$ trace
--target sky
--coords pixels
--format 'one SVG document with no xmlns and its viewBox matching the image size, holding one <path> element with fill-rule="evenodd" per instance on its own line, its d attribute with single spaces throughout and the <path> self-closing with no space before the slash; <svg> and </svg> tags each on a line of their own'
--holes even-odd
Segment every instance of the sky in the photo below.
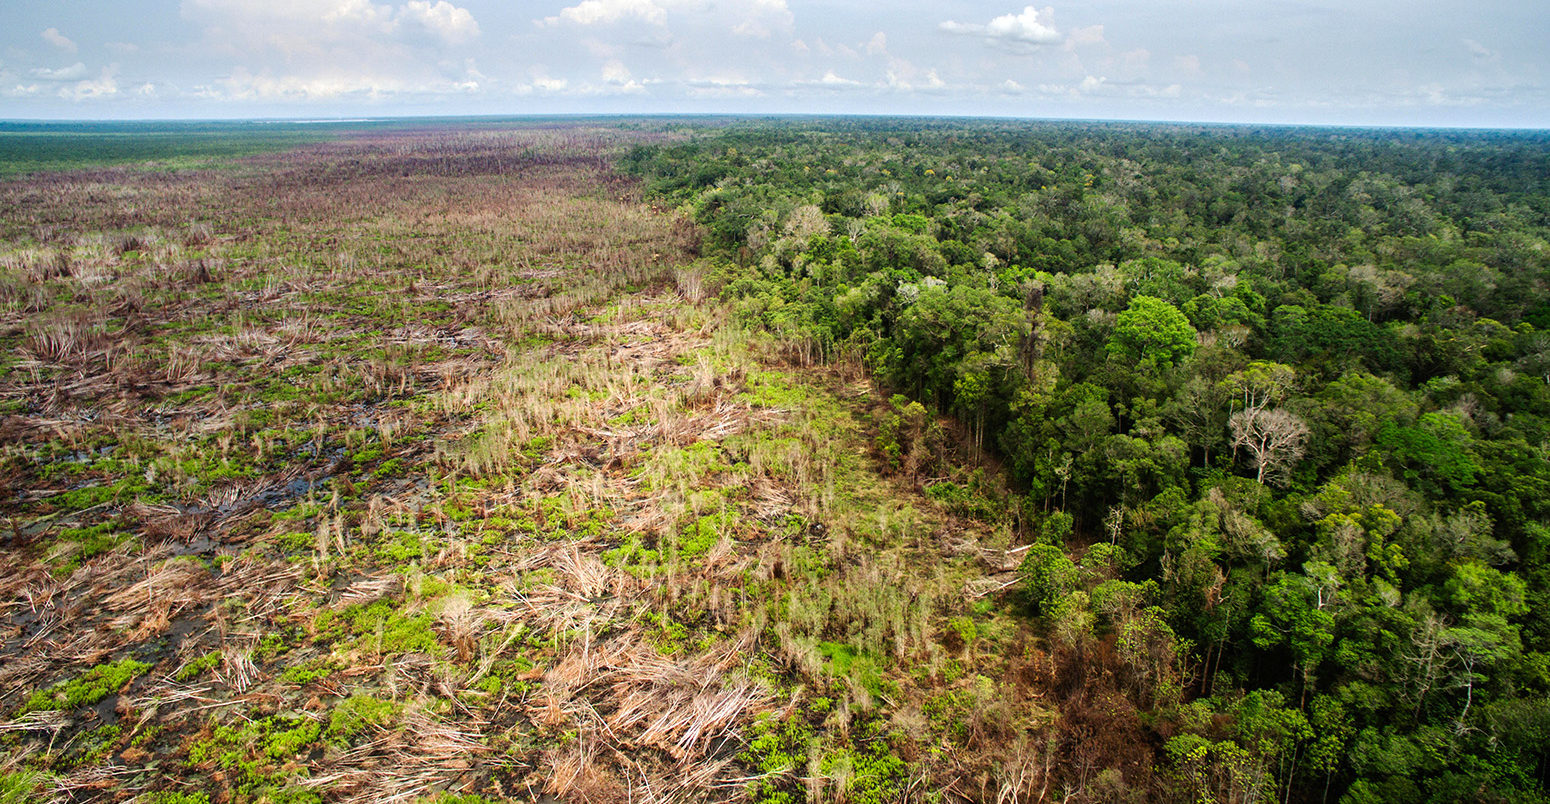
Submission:
<svg viewBox="0 0 1550 804">
<path fill-rule="evenodd" d="M 781 113 L 950 115 L 1372 125 L 1550 128 L 1550 3 L 1545 0 L 1087 0 L 1046 6 L 957 0 L 817 3 L 787 0 L 5 0 L 0 5 L 0 119 L 288 118 L 605 113 Z"/>
</svg>

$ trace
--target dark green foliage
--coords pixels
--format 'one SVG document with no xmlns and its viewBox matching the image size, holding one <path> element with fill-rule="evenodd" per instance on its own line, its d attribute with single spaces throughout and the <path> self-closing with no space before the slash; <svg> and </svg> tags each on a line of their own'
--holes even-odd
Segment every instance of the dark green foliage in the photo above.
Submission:
<svg viewBox="0 0 1550 804">
<path fill-rule="evenodd" d="M 775 332 L 798 358 L 861 361 L 896 397 L 878 420 L 878 455 L 950 510 L 979 517 L 979 500 L 963 477 L 938 469 L 947 439 L 932 427 L 941 415 L 956 416 L 969 438 L 964 454 L 998 453 L 1022 498 L 1023 598 L 1056 640 L 1112 639 L 1126 657 L 1176 650 L 1195 668 L 1181 696 L 1156 695 L 1158 770 L 1180 797 L 1318 801 L 1545 800 L 1550 672 L 1550 331 L 1550 142 L 1543 133 L 1416 132 L 996 122 L 846 120 L 738 123 L 680 144 L 635 149 L 625 161 L 660 199 L 692 209 L 708 232 L 704 248 L 725 267 L 723 292 L 744 320 Z M 1288 470 L 1261 484 L 1256 460 L 1269 450 Z M 1169 709 L 1176 700 L 1210 715 L 1190 720 Z M 1092 543 L 1118 551 L 1076 557 Z"/>
<path fill-rule="evenodd" d="M 1110 347 L 1114 353 L 1132 362 L 1141 362 L 1159 369 L 1171 366 L 1192 355 L 1196 345 L 1196 333 L 1188 319 L 1167 301 L 1149 296 L 1136 296 L 1118 317 Z"/>
</svg>

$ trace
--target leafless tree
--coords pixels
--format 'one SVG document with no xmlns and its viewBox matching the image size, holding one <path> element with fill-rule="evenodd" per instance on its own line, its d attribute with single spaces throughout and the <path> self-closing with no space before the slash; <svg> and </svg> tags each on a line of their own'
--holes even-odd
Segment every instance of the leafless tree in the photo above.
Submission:
<svg viewBox="0 0 1550 804">
<path fill-rule="evenodd" d="M 814 235 L 830 233 L 830 226 L 822 211 L 817 206 L 809 204 L 798 207 L 792 211 L 785 224 L 786 231 L 791 235 L 804 243 Z"/>
<path fill-rule="evenodd" d="M 1282 409 L 1247 408 L 1232 415 L 1229 423 L 1233 436 L 1233 447 L 1249 449 L 1259 482 L 1265 482 L 1267 475 L 1273 479 L 1282 479 L 1303 455 L 1309 429 L 1299 416 Z"/>
</svg>

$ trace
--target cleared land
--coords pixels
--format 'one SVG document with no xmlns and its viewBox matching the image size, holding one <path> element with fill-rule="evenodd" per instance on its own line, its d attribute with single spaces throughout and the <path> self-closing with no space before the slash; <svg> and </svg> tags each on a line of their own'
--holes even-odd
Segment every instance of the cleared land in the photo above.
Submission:
<svg viewBox="0 0 1550 804">
<path fill-rule="evenodd" d="M 879 420 L 908 431 L 928 426 L 886 406 L 854 365 L 793 365 L 780 345 L 735 327 L 704 294 L 692 224 L 641 202 L 637 185 L 612 173 L 610 160 L 631 143 L 669 135 L 575 126 L 377 131 L 235 161 L 218 171 L 109 169 L 23 176 L 0 183 L 0 516 L 0 799 L 33 791 L 58 800 L 259 802 L 538 799 L 601 801 L 969 798 L 1033 801 L 1102 768 L 1131 767 L 1136 785 L 1152 760 L 1131 710 L 1156 679 L 1113 656 L 1067 657 L 1064 671 L 993 597 L 1016 577 L 1011 524 L 988 526 L 917 492 L 917 479 L 888 472 L 875 446 Z"/>
</svg>

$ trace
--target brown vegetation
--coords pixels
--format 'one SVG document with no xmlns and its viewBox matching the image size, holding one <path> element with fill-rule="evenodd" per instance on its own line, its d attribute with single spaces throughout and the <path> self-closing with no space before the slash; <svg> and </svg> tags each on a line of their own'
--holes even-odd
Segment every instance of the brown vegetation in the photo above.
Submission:
<svg viewBox="0 0 1550 804">
<path fill-rule="evenodd" d="M 692 226 L 641 204 L 634 185 L 608 171 L 608 155 L 642 133 L 542 128 L 379 132 L 201 174 L 100 170 L 0 183 L 0 334 L 12 355 L 1 378 L 5 538 L 0 565 L 0 742 L 14 766 L 39 768 L 61 800 L 122 800 L 147 791 L 204 791 L 216 802 L 313 795 L 332 801 L 411 801 L 445 792 L 576 801 L 734 800 L 776 791 L 841 801 L 884 790 L 892 798 L 1003 801 L 1095 800 L 1149 784 L 1144 774 L 1099 777 L 1096 768 L 1148 768 L 1132 702 L 1155 694 L 1157 668 L 1144 669 L 1147 645 L 1041 646 L 1019 618 L 969 604 L 1005 591 L 1017 560 L 1015 523 L 977 521 L 921 496 L 919 487 L 945 447 L 910 452 L 905 474 L 886 477 L 874 445 L 881 405 L 850 364 L 817 371 L 807 355 L 738 328 L 707 297 Z M 147 664 L 86 705 L 26 711 L 32 695 L 127 659 Z M 789 764 L 762 769 L 753 739 L 773 722 L 802 736 Z M 924 444 L 926 422 L 911 420 L 912 440 Z"/>
</svg>

